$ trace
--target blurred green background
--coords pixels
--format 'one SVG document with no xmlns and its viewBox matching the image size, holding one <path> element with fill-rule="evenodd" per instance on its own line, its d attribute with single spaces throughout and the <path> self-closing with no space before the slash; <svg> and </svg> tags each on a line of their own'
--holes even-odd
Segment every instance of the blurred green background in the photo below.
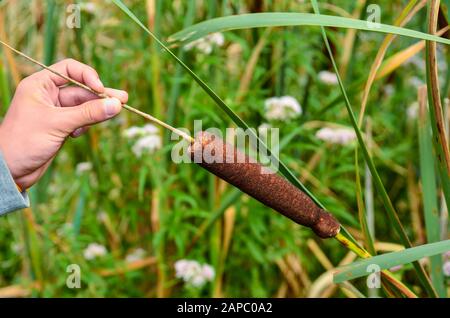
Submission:
<svg viewBox="0 0 450 318">
<path fill-rule="evenodd" d="M 0 296 L 75 297 L 173 297 L 177 296 L 242 297 L 356 297 L 355 292 L 332 284 L 330 273 L 334 267 L 354 260 L 354 256 L 335 241 L 317 239 L 309 229 L 297 225 L 192 164 L 174 165 L 169 157 L 173 143 L 166 131 L 158 130 L 152 133 L 162 144 L 138 157 L 133 149 L 138 139 L 125 136 L 128 128 L 145 126 L 144 120 L 125 111 L 112 121 L 92 128 L 85 137 L 69 139 L 44 178 L 30 192 L 32 208 L 0 218 Z M 326 80 L 323 71 L 333 71 L 318 27 L 290 27 L 225 32 L 223 43 L 212 44 L 211 50 L 174 48 L 174 52 L 202 78 L 252 127 L 257 128 L 264 124 L 279 128 L 282 148 L 280 157 L 356 238 L 362 239 L 356 198 L 354 142 L 338 144 L 319 138 L 318 131 L 324 128 L 351 127 L 337 84 Z M 66 25 L 78 8 L 68 6 L 75 1 L 45 1 L 11 0 L 0 2 L 0 37 L 21 51 L 49 65 L 69 56 L 95 67 L 105 85 L 129 91 L 130 105 L 179 127 L 193 129 L 194 120 L 203 120 L 203 127 L 218 127 L 224 131 L 233 124 L 191 78 L 145 34 L 109 1 L 79 1 L 81 27 L 71 29 Z M 417 88 L 426 82 L 424 50 L 401 62 L 390 73 L 376 80 L 370 93 L 364 128 L 370 141 L 370 148 L 384 183 L 410 238 L 417 244 L 427 243 L 422 204 L 417 127 Z M 123 1 L 152 30 L 162 39 L 196 22 L 216 17 L 241 13 L 274 11 L 313 12 L 308 1 L 149 1 Z M 353 104 L 358 112 L 367 76 L 385 34 L 328 28 L 328 34 L 336 60 Z M 366 207 L 373 212 L 369 226 L 375 229 L 376 247 L 381 253 L 402 249 L 381 203 L 373 197 L 371 180 L 360 157 L 359 164 Z M 0 56 L 0 116 L 5 114 L 18 81 L 38 69 L 21 58 L 3 50 Z M 293 96 L 302 107 L 302 115 L 282 120 L 268 120 L 265 100 L 278 96 Z M 321 13 L 366 19 L 368 1 L 323 1 Z M 175 269 L 175 263 L 182 259 L 210 265 L 215 274 L 196 286 Z M 408 1 L 379 1 L 382 22 L 392 25 Z M 448 47 L 437 45 L 443 97 L 449 93 Z M 396 269 L 395 274 L 421 295 L 421 290 L 411 264 Z M 79 264 L 81 271 L 81 289 L 71 289 L 66 286 L 69 264 Z M 418 42 L 412 39 L 396 37 L 386 53 L 387 58 Z M 408 23 L 407 28 L 426 31 L 426 9 L 420 9 Z M 441 210 L 443 239 L 447 238 L 446 207 Z M 362 293 L 367 294 L 365 279 L 352 282 Z"/>
</svg>

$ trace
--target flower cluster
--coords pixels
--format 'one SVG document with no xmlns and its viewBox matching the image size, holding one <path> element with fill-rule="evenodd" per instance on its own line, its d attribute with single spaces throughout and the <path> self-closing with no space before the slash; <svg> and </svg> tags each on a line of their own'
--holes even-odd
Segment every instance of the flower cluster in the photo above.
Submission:
<svg viewBox="0 0 450 318">
<path fill-rule="evenodd" d="M 87 246 L 87 247 L 83 252 L 84 258 L 87 260 L 92 260 L 98 257 L 100 257 L 106 255 L 107 251 L 107 250 L 104 246 L 97 243 L 92 243 Z"/>
<path fill-rule="evenodd" d="M 174 266 L 175 267 L 176 277 L 182 279 L 187 285 L 195 287 L 202 287 L 206 282 L 210 282 L 214 279 L 215 273 L 214 268 L 206 263 L 202 265 L 198 262 L 194 260 L 189 260 L 183 259 L 177 261 Z"/>
<path fill-rule="evenodd" d="M 445 276 L 450 277 L 450 261 L 446 261 L 443 266 L 443 272 Z"/>
<path fill-rule="evenodd" d="M 91 162 L 80 162 L 82 163 L 78 163 L 76 167 L 76 174 L 78 175 L 82 175 L 84 173 L 92 170 L 93 166 Z"/>
<path fill-rule="evenodd" d="M 95 14 L 95 12 L 99 10 L 99 9 L 95 3 L 91 2 L 86 2 L 88 3 L 82 3 L 78 4 L 79 8 L 83 11 L 90 14 Z"/>
<path fill-rule="evenodd" d="M 327 142 L 333 144 L 347 145 L 351 143 L 356 139 L 356 135 L 353 129 L 347 128 L 332 128 L 326 127 L 321 129 L 316 132 L 316 138 Z"/>
<path fill-rule="evenodd" d="M 318 73 L 318 77 L 321 82 L 327 85 L 337 85 L 338 83 L 338 79 L 336 74 L 325 70 Z"/>
<path fill-rule="evenodd" d="M 139 158 L 146 153 L 152 153 L 161 148 L 162 146 L 162 140 L 157 127 L 151 124 L 148 124 L 142 127 L 131 127 L 124 132 L 124 136 L 130 139 L 138 138 L 132 148 L 133 153 Z"/>
<path fill-rule="evenodd" d="M 184 50 L 188 51 L 194 49 L 194 48 L 199 51 L 207 55 L 211 54 L 213 50 L 214 46 L 220 47 L 224 45 L 225 41 L 224 37 L 222 33 L 212 33 L 214 34 L 210 34 L 203 38 L 201 38 L 190 43 L 184 46 Z"/>
<path fill-rule="evenodd" d="M 444 254 L 445 261 L 443 265 L 443 272 L 446 277 L 450 277 L 450 251 Z"/>
<path fill-rule="evenodd" d="M 266 119 L 271 120 L 281 120 L 279 121 L 288 120 L 300 116 L 302 113 L 302 109 L 298 101 L 294 97 L 290 96 L 285 96 L 281 97 L 274 97 L 270 98 L 265 101 L 265 115 Z"/>
</svg>

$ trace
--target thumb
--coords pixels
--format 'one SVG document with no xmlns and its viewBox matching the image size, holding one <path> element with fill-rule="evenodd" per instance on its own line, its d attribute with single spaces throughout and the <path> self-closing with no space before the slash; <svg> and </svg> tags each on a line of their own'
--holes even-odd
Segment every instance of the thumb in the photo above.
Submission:
<svg viewBox="0 0 450 318">
<path fill-rule="evenodd" d="M 65 115 L 67 119 L 65 122 L 65 129 L 71 132 L 77 129 L 77 128 L 95 124 L 102 122 L 114 117 L 119 114 L 122 108 L 122 105 L 119 99 L 115 98 L 107 98 L 105 99 L 98 99 L 92 100 L 78 106 L 62 108 L 67 114 Z"/>
</svg>

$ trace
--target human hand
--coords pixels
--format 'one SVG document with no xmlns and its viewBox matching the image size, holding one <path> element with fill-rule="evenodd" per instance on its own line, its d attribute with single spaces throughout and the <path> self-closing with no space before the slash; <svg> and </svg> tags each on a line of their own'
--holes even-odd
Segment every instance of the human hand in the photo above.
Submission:
<svg viewBox="0 0 450 318">
<path fill-rule="evenodd" d="M 100 93 L 104 93 L 112 98 L 100 99 L 92 93 L 82 88 L 76 87 L 61 87 L 68 82 L 47 70 L 40 71 L 22 80 L 17 88 L 9 109 L 0 127 L 0 149 L 15 181 L 22 189 L 26 189 L 35 184 L 47 169 L 68 136 L 78 137 L 84 133 L 90 125 L 105 121 L 120 113 L 122 104 L 127 102 L 129 96 L 126 92 L 104 87 L 97 73 L 93 68 L 71 59 L 67 59 L 51 66 L 52 69 L 86 85 Z"/>
</svg>

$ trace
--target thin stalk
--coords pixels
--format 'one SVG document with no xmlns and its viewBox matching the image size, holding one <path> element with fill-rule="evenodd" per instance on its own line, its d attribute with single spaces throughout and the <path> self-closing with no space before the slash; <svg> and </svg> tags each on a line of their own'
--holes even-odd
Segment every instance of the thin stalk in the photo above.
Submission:
<svg viewBox="0 0 450 318">
<path fill-rule="evenodd" d="M 1 100 L 3 107 L 0 108 L 0 113 L 1 115 L 2 108 L 6 110 L 11 100 L 11 97 L 9 83 L 7 74 L 5 70 L 3 60 L 3 56 L 0 56 L 0 84 Z"/>
<path fill-rule="evenodd" d="M 77 86 L 82 88 L 92 93 L 101 98 L 106 98 L 111 97 L 106 94 L 100 93 L 94 90 L 88 86 L 54 70 L 51 68 L 40 62 L 17 50 L 6 43 L 0 40 L 0 43 L 14 52 L 28 60 L 33 63 L 43 68 L 64 79 L 70 83 Z M 127 110 L 140 116 L 161 126 L 172 131 L 188 141 L 192 142 L 195 140 L 192 137 L 180 130 L 173 127 L 149 114 L 143 112 L 131 106 L 126 104 L 122 104 L 122 107 Z"/>
<path fill-rule="evenodd" d="M 358 151 L 355 151 L 355 170 L 356 192 L 358 211 L 358 216 L 361 228 L 366 246 L 369 251 L 371 255 L 376 255 L 372 233 L 374 233 L 369 230 L 368 219 L 366 215 L 367 211 L 364 205 L 363 200 L 362 190 L 359 165 L 359 160 Z"/>
<path fill-rule="evenodd" d="M 390 45 L 396 37 L 394 34 L 388 34 L 383 41 L 378 51 L 374 61 L 371 67 L 367 81 L 364 88 L 361 106 L 361 110 L 358 121 L 360 128 L 362 124 L 365 112 L 368 101 L 369 95 L 372 85 L 376 79 L 376 77 L 381 66 L 386 53 Z M 425 1 L 423 0 L 416 6 L 418 0 L 411 0 L 402 11 L 394 23 L 395 26 L 403 27 L 421 8 L 425 6 Z"/>
<path fill-rule="evenodd" d="M 357 31 L 356 29 L 349 29 L 344 39 L 343 44 L 343 52 L 340 59 L 340 72 L 345 79 L 348 75 L 348 67 L 352 58 L 354 49 Z M 356 19 L 360 18 L 362 11 L 366 4 L 366 0 L 358 0 L 356 4 L 356 8 L 352 14 L 351 17 Z"/>
<path fill-rule="evenodd" d="M 177 64 L 175 69 L 175 73 L 173 77 L 174 81 L 171 90 L 165 120 L 170 125 L 174 125 L 176 118 L 175 113 L 178 99 L 179 99 L 181 88 L 181 82 L 183 69 L 181 65 Z M 183 26 L 185 28 L 189 26 L 194 22 L 195 16 L 195 0 L 188 0 L 187 11 Z M 185 51 L 181 48 L 179 52 L 180 59 L 184 59 Z M 164 138 L 166 143 L 170 140 L 170 135 L 167 131 Z"/>
<path fill-rule="evenodd" d="M 439 210 L 438 208 L 436 180 L 434 164 L 434 159 L 431 141 L 432 137 L 431 135 L 430 120 L 427 114 L 427 95 L 426 86 L 419 87 L 418 100 L 419 98 L 419 114 L 418 125 L 420 164 L 424 215 L 427 239 L 427 243 L 432 243 L 440 241 Z M 430 256 L 430 268 L 432 281 L 440 297 L 445 297 L 446 293 L 442 268 L 443 264 L 441 255 Z"/>
<path fill-rule="evenodd" d="M 444 195 L 447 205 L 450 206 L 450 156 L 448 142 L 445 132 L 445 128 L 441 101 L 440 96 L 440 91 L 438 77 L 436 49 L 436 43 L 428 41 L 426 43 L 426 68 L 428 92 L 429 112 L 433 134 L 433 142 L 437 157 L 437 162 Z M 433 0 L 428 3 L 428 32 L 431 34 L 436 34 L 437 28 L 437 23 L 440 1 Z"/>
<path fill-rule="evenodd" d="M 157 44 L 151 38 L 151 52 L 150 56 L 151 66 L 151 86 L 153 98 L 153 112 L 157 117 L 161 117 L 163 113 L 163 89 L 161 79 L 161 60 L 160 53 L 158 49 Z M 150 30 L 157 35 L 159 34 L 159 24 L 157 20 L 161 14 L 160 14 L 163 1 L 147 0 L 148 22 Z"/>
<path fill-rule="evenodd" d="M 47 8 L 45 17 L 44 34 L 43 60 L 46 65 L 52 65 L 54 60 L 56 49 L 56 40 L 58 33 L 58 29 L 53 26 L 57 25 L 58 19 L 57 9 L 58 5 L 56 1 L 46 0 L 46 6 Z M 47 170 L 43 175 L 40 180 L 38 184 L 30 190 L 30 196 L 33 203 L 36 207 L 38 203 L 47 201 L 48 195 L 46 190 L 51 182 L 54 171 L 54 166 L 50 165 Z M 37 212 L 37 216 L 40 216 L 41 214 Z"/>
<path fill-rule="evenodd" d="M 46 1 L 47 6 L 47 10 L 45 26 L 44 35 L 45 35 L 44 40 L 44 63 L 48 65 L 52 63 L 54 59 L 55 54 L 56 42 L 56 28 L 54 27 L 57 23 L 58 17 L 56 8 L 57 6 L 57 2 L 50 0 Z"/>
</svg>

